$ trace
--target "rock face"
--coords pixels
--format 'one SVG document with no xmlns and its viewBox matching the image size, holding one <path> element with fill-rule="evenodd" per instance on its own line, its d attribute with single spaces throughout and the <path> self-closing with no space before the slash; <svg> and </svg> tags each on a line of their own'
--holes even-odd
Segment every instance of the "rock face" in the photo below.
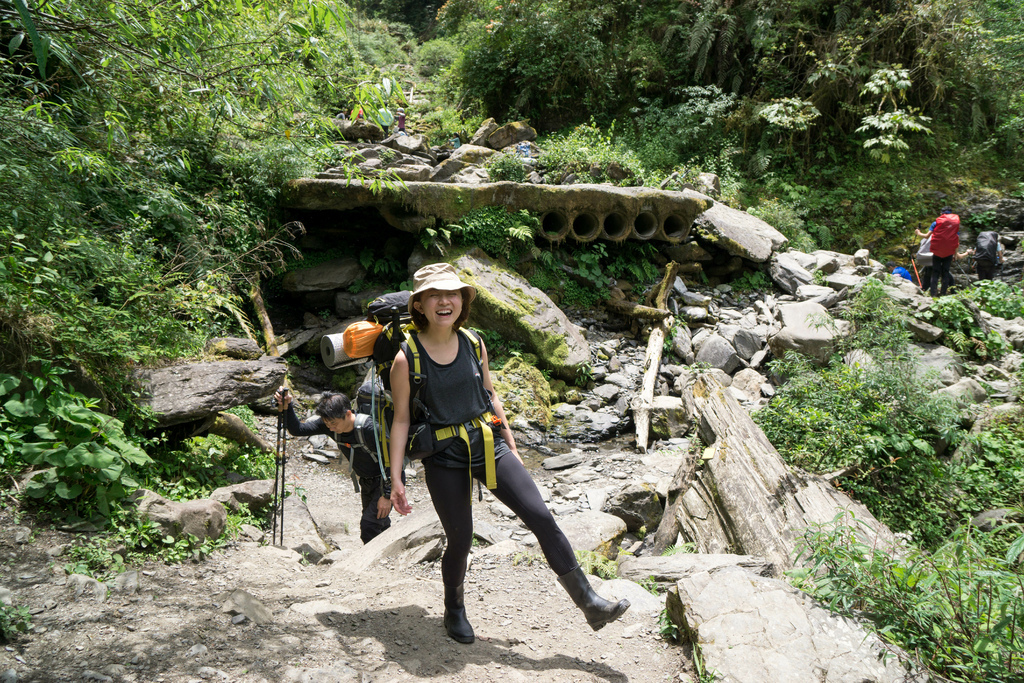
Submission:
<svg viewBox="0 0 1024 683">
<path fill-rule="evenodd" d="M 559 376 L 569 380 L 574 379 L 578 369 L 591 361 L 589 345 L 579 330 L 544 292 L 534 287 L 518 274 L 503 268 L 480 251 L 476 250 L 454 260 L 453 265 L 465 282 L 477 287 L 477 297 L 473 302 L 470 321 L 474 326 L 499 332 L 503 338 L 524 343 L 542 359 L 543 363 Z"/>
<path fill-rule="evenodd" d="M 164 427 L 199 419 L 236 406 L 248 404 L 272 394 L 284 382 L 287 366 L 281 358 L 268 357 L 257 361 L 227 361 L 196 363 L 135 372 L 135 378 L 143 387 L 145 397 L 142 402 L 157 414 L 157 427 Z"/>
<path fill-rule="evenodd" d="M 701 375 L 691 387 L 690 398 L 698 431 L 707 448 L 704 454 L 704 466 L 694 470 L 694 463 L 685 460 L 676 478 L 684 483 L 683 491 L 670 505 L 657 532 L 656 548 L 661 549 L 674 542 L 678 534 L 695 544 L 699 553 L 733 552 L 761 557 L 775 568 L 776 575 L 794 566 L 794 549 L 807 526 L 831 522 L 842 510 L 852 511 L 861 524 L 857 531 L 868 545 L 892 546 L 895 542 L 893 534 L 862 506 L 835 489 L 824 479 L 788 467 L 760 429 L 725 388 L 708 375 Z"/>
<path fill-rule="evenodd" d="M 726 253 L 759 263 L 768 261 L 773 252 L 783 248 L 788 242 L 787 238 L 766 222 L 748 213 L 734 209 L 720 203 L 716 203 L 696 219 L 697 228 L 704 232 L 707 240 Z"/>
<path fill-rule="evenodd" d="M 851 620 L 835 615 L 783 581 L 764 577 L 737 566 L 725 566 L 681 579 L 668 593 L 666 604 L 669 616 L 680 628 L 680 632 L 699 652 L 707 670 L 716 672 L 716 680 L 738 683 L 762 683 L 766 681 L 827 681 L 831 683 L 900 683 L 928 679 L 905 672 L 897 657 L 881 655 L 893 653 L 879 638 Z"/>
<path fill-rule="evenodd" d="M 348 257 L 325 262 L 314 267 L 290 272 L 284 277 L 282 285 L 285 290 L 293 292 L 304 292 L 342 289 L 366 276 L 366 272 L 356 259 Z"/>
</svg>

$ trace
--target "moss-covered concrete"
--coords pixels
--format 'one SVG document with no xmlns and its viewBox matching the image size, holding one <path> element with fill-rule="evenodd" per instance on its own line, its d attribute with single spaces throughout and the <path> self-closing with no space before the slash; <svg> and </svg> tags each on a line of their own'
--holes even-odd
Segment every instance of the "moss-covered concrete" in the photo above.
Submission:
<svg viewBox="0 0 1024 683">
<path fill-rule="evenodd" d="M 364 183 L 334 179 L 300 179 L 288 182 L 282 192 L 281 203 L 284 207 L 311 210 L 349 210 L 361 207 L 376 206 L 389 223 L 402 230 L 417 232 L 428 224 L 424 219 L 437 219 L 447 222 L 455 221 L 474 209 L 489 206 L 503 206 L 511 210 L 525 209 L 540 214 L 556 212 L 571 223 L 576 216 L 589 215 L 600 221 L 613 213 L 621 217 L 630 228 L 641 215 L 658 227 L 652 238 L 677 243 L 686 238 L 694 219 L 714 204 L 712 199 L 692 191 L 670 192 L 651 188 L 585 184 L 564 186 L 536 185 L 525 183 L 504 182 L 475 185 L 451 183 L 412 182 L 375 194 Z"/>
</svg>

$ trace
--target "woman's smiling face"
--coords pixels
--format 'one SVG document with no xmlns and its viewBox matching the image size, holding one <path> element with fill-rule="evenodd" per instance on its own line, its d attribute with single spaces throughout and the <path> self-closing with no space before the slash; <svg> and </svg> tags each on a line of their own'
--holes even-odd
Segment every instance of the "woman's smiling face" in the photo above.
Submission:
<svg viewBox="0 0 1024 683">
<path fill-rule="evenodd" d="M 426 317 L 429 323 L 442 325 L 453 324 L 462 312 L 462 292 L 458 290 L 447 291 L 434 289 L 428 289 L 422 293 L 418 299 L 414 302 L 414 306 Z"/>
</svg>

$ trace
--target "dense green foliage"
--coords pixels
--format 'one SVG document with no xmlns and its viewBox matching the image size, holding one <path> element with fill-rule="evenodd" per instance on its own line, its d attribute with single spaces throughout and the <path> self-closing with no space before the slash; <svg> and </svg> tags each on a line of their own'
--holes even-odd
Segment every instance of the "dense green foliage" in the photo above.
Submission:
<svg viewBox="0 0 1024 683">
<path fill-rule="evenodd" d="M 1024 535 L 1017 528 L 1017 541 L 1005 559 L 987 554 L 979 542 L 979 533 L 966 526 L 931 553 L 914 550 L 900 557 L 879 548 L 870 548 L 855 537 L 856 520 L 843 519 L 841 523 L 810 530 L 805 538 L 802 556 L 810 562 L 808 568 L 791 573 L 795 584 L 840 613 L 870 620 L 884 639 L 900 647 L 946 680 L 961 682 L 1008 683 L 1021 680 L 1024 664 L 1024 580 L 1013 568 L 1014 559 L 1024 550 Z"/>
<path fill-rule="evenodd" d="M 804 358 L 791 355 L 775 363 L 772 369 L 788 378 L 773 402 L 754 417 L 787 462 L 821 473 L 843 470 L 836 483 L 867 505 L 876 516 L 895 530 L 911 532 L 915 541 L 928 548 L 939 546 L 964 518 L 992 506 L 1024 504 L 1024 483 L 1019 474 L 1024 466 L 1024 451 L 1011 447 L 1020 426 L 986 435 L 969 457 L 948 463 L 936 458 L 936 444 L 953 448 L 962 440 L 957 409 L 949 399 L 931 394 L 936 382 L 918 374 L 912 359 L 900 309 L 887 297 L 880 284 L 870 282 L 857 297 L 848 316 L 856 331 L 825 368 L 817 368 Z M 859 349 L 860 363 L 846 364 L 841 354 Z"/>
</svg>

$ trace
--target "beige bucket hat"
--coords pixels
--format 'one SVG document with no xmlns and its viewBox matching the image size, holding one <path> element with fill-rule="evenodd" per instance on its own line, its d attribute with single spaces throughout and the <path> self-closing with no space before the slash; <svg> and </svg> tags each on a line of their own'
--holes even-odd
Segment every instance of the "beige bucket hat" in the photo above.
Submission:
<svg viewBox="0 0 1024 683">
<path fill-rule="evenodd" d="M 450 291 L 461 290 L 465 302 L 470 304 L 476 297 L 476 288 L 461 281 L 453 266 L 447 263 L 436 263 L 423 266 L 414 274 L 414 289 L 409 299 L 410 310 L 413 303 L 422 292 L 431 289 L 443 291 Z"/>
</svg>

